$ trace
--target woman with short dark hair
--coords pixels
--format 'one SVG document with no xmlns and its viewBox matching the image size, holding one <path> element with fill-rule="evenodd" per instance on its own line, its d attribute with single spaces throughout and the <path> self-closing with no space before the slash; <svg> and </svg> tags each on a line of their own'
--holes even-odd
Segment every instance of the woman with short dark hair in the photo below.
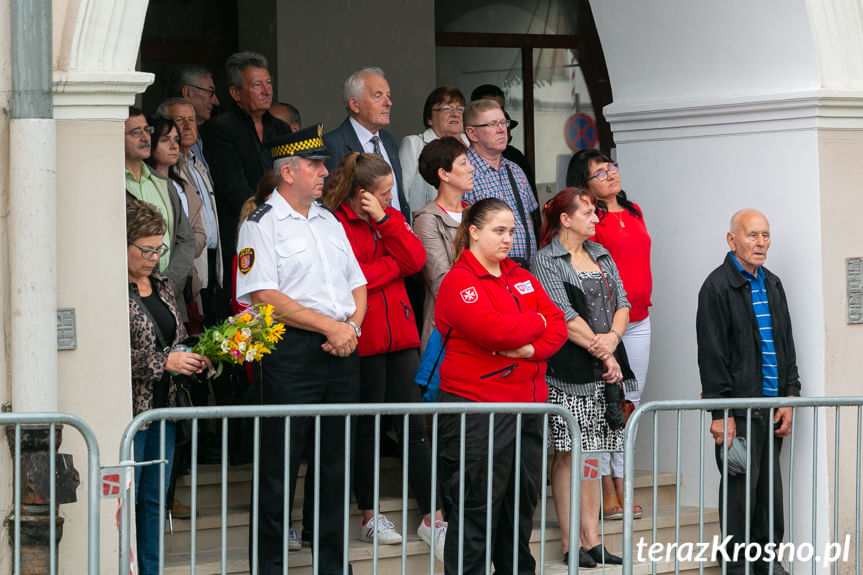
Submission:
<svg viewBox="0 0 863 575">
<path fill-rule="evenodd" d="M 434 329 L 434 317 L 435 299 L 442 279 L 454 264 L 453 242 L 466 205 L 462 198 L 473 186 L 473 167 L 467 158 L 465 145 L 457 138 L 447 136 L 430 142 L 422 151 L 419 158 L 419 171 L 425 181 L 438 191 L 435 197 L 414 214 L 413 227 L 426 251 L 426 262 L 422 271 L 425 288 L 421 349 L 423 352 Z"/>
</svg>

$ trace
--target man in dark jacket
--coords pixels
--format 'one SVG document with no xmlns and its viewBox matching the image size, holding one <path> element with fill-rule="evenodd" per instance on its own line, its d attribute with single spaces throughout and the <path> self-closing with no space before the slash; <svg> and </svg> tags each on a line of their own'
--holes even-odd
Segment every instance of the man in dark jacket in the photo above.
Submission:
<svg viewBox="0 0 863 575">
<path fill-rule="evenodd" d="M 219 228 L 223 249 L 225 276 L 230 277 L 237 233 L 239 223 L 238 219 L 243 203 L 254 194 L 258 183 L 264 173 L 272 169 L 272 158 L 266 144 L 271 140 L 292 131 L 289 126 L 269 113 L 273 96 L 272 82 L 266 58 L 254 52 L 240 52 L 229 57 L 225 65 L 232 101 L 225 112 L 205 124 L 201 130 L 206 158 L 211 170 L 219 218 Z"/>
<path fill-rule="evenodd" d="M 704 398 L 723 398 L 799 396 L 800 385 L 790 319 L 785 292 L 779 278 L 763 267 L 770 241 L 769 224 L 763 214 L 754 210 L 741 210 L 733 215 L 727 239 L 730 250 L 723 264 L 708 276 L 699 293 L 697 317 L 698 360 Z M 775 409 L 773 419 L 769 420 L 769 410 L 753 409 L 749 431 L 745 410 L 733 410 L 727 421 L 722 410 L 713 412 L 710 430 L 717 444 L 716 459 L 721 473 L 723 466 L 723 452 L 730 447 L 735 436 L 746 438 L 751 454 L 751 465 L 745 473 L 722 478 L 727 482 L 727 523 L 724 534 L 733 536 L 728 547 L 727 574 L 744 573 L 747 516 L 750 526 L 750 542 L 761 546 L 761 559 L 753 564 L 753 574 L 768 573 L 772 562 L 773 575 L 784 575 L 786 571 L 766 550 L 782 541 L 784 530 L 782 488 L 779 459 L 782 440 L 791 430 L 792 410 L 788 406 Z M 769 530 L 769 466 L 773 467 L 773 533 Z M 746 483 L 750 481 L 750 508 L 746 508 Z M 773 459 L 769 455 L 769 442 L 774 441 Z M 720 484 L 720 517 L 722 517 L 722 484 Z M 735 544 L 742 544 L 738 555 L 734 554 Z"/>
</svg>

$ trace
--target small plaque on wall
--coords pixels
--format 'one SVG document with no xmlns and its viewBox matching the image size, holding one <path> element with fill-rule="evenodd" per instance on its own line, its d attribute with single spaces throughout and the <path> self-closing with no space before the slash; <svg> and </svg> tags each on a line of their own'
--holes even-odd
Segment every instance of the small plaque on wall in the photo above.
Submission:
<svg viewBox="0 0 863 575">
<path fill-rule="evenodd" d="M 846 258 L 846 268 L 847 290 L 848 305 L 847 320 L 847 324 L 863 324 L 863 258 L 859 257 Z"/>
</svg>

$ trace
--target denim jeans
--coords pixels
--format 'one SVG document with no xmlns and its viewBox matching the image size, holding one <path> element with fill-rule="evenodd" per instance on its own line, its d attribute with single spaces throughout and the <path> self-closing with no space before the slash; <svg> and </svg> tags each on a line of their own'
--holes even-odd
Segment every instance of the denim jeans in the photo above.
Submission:
<svg viewBox="0 0 863 575">
<path fill-rule="evenodd" d="M 160 465 L 150 465 L 135 468 L 135 489 L 137 546 L 139 575 L 159 575 L 159 531 L 164 528 L 159 519 L 160 507 Z M 134 458 L 136 462 L 149 461 L 160 459 L 160 445 L 161 423 L 157 421 L 151 423 L 148 428 L 137 432 L 133 441 L 134 449 Z M 175 423 L 165 422 L 165 452 L 164 457 L 168 462 L 164 467 L 164 482 L 161 486 L 162 493 L 166 493 L 170 478 L 175 444 Z"/>
</svg>

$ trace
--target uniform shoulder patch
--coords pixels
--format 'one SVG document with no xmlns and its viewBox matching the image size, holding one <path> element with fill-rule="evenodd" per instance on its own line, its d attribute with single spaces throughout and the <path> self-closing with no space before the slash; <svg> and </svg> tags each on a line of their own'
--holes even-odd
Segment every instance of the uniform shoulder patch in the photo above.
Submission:
<svg viewBox="0 0 863 575">
<path fill-rule="evenodd" d="M 246 220 L 258 223 L 261 219 L 268 211 L 272 209 L 272 205 L 267 203 L 263 203 L 250 213 Z"/>
<path fill-rule="evenodd" d="M 242 248 L 238 254 L 238 271 L 244 276 L 248 274 L 254 266 L 255 256 L 254 248 Z"/>
<path fill-rule="evenodd" d="M 476 302 L 479 298 L 477 290 L 474 286 L 470 286 L 460 292 L 461 297 L 464 302 L 468 304 L 472 304 Z"/>
</svg>

